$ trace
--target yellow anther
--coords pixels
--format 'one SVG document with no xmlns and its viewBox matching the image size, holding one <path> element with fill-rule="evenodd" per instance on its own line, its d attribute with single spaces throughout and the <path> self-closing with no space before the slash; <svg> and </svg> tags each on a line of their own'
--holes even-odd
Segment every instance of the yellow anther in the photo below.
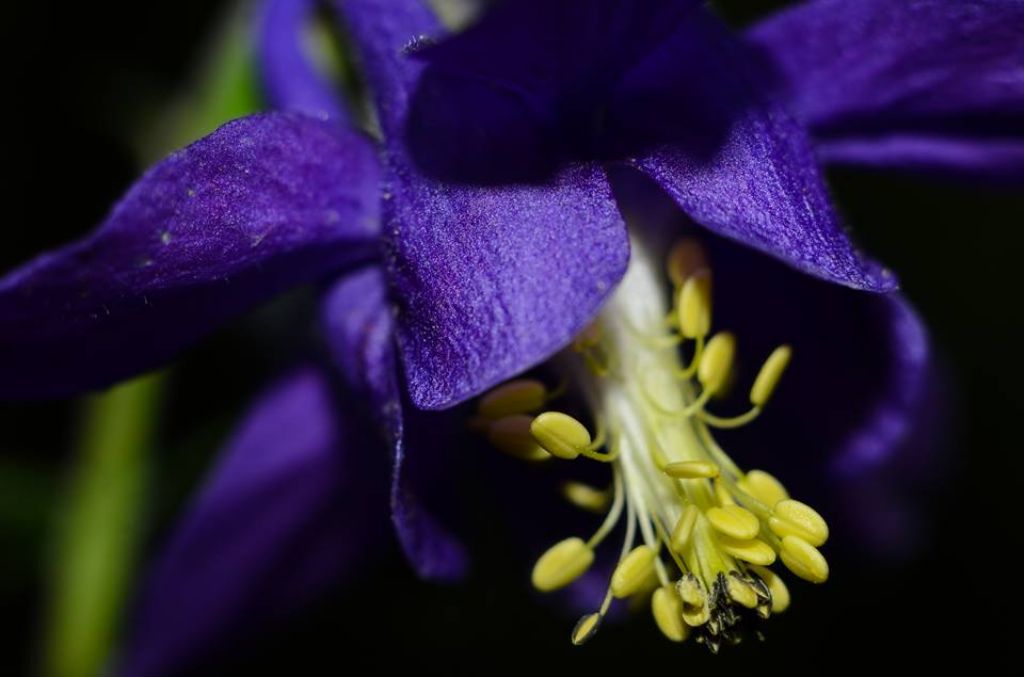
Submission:
<svg viewBox="0 0 1024 677">
<path fill-rule="evenodd" d="M 681 333 L 685 338 L 692 339 L 706 336 L 710 330 L 711 322 L 711 277 L 709 272 L 705 270 L 688 278 L 683 285 L 678 298 L 677 314 Z"/>
<path fill-rule="evenodd" d="M 671 534 L 670 545 L 675 552 L 681 555 L 685 553 L 691 541 L 697 518 L 700 512 L 696 506 L 691 504 L 684 509 Z"/>
<path fill-rule="evenodd" d="M 612 574 L 610 588 L 613 596 L 620 599 L 630 596 L 639 590 L 644 584 L 653 570 L 656 553 L 653 549 L 646 545 L 635 547 L 626 557 L 621 560 Z"/>
<path fill-rule="evenodd" d="M 711 338 L 704 350 L 698 369 L 698 378 L 705 390 L 711 393 L 717 393 L 726 382 L 730 373 L 735 351 L 735 337 L 729 332 L 720 332 Z"/>
<path fill-rule="evenodd" d="M 738 505 L 728 505 L 726 506 L 709 508 L 705 514 L 712 526 L 720 533 L 739 539 L 754 539 L 760 531 L 760 522 L 754 514 Z"/>
<path fill-rule="evenodd" d="M 581 617 L 575 626 L 572 633 L 571 638 L 572 643 L 577 646 L 582 645 L 595 635 L 599 627 L 602 617 L 601 613 L 591 613 Z"/>
<path fill-rule="evenodd" d="M 707 622 L 710 616 L 710 610 L 707 603 L 706 593 L 694 574 L 686 574 L 676 583 L 676 589 L 683 603 L 683 619 L 686 624 L 692 627 L 697 627 Z"/>
<path fill-rule="evenodd" d="M 698 607 L 706 605 L 706 593 L 703 587 L 697 578 L 692 574 L 687 574 L 680 578 L 676 585 L 677 591 L 681 599 L 686 606 Z"/>
<path fill-rule="evenodd" d="M 719 475 L 719 467 L 714 463 L 706 461 L 684 461 L 680 462 L 669 463 L 664 469 L 664 472 L 671 477 L 681 479 L 699 479 L 714 478 Z"/>
<path fill-rule="evenodd" d="M 676 242 L 672 247 L 666 260 L 666 270 L 674 286 L 679 287 L 683 285 L 687 279 L 699 271 L 707 268 L 707 262 L 704 249 L 697 240 L 690 238 L 685 238 Z"/>
<path fill-rule="evenodd" d="M 826 560 L 816 548 L 800 537 L 791 535 L 783 537 L 780 553 L 781 560 L 790 571 L 801 578 L 814 583 L 822 583 L 827 580 L 829 573 L 829 568 Z"/>
<path fill-rule="evenodd" d="M 774 507 L 777 503 L 789 498 L 788 493 L 782 484 L 773 476 L 766 472 L 759 470 L 750 470 L 738 483 L 739 487 L 745 492 L 770 508 Z"/>
<path fill-rule="evenodd" d="M 566 460 L 572 460 L 588 449 L 592 441 L 591 435 L 585 426 L 573 417 L 560 412 L 544 412 L 532 420 L 531 429 L 533 437 L 540 446 L 550 454 Z"/>
<path fill-rule="evenodd" d="M 532 379 L 518 379 L 504 384 L 494 389 L 480 399 L 478 406 L 478 413 L 482 416 L 491 420 L 517 414 L 526 414 L 537 410 L 543 405 L 547 398 L 547 389 L 543 383 Z"/>
<path fill-rule="evenodd" d="M 532 417 L 525 415 L 512 415 L 492 422 L 487 429 L 487 437 L 491 444 L 505 453 L 522 460 L 535 461 L 544 460 L 551 457 L 548 453 L 538 445 L 531 432 Z"/>
<path fill-rule="evenodd" d="M 758 566 L 752 566 L 751 568 L 756 574 L 766 585 L 771 596 L 771 609 L 772 613 L 780 613 L 786 610 L 790 603 L 790 594 L 786 585 L 782 578 L 769 569 Z"/>
<path fill-rule="evenodd" d="M 749 584 L 737 576 L 733 575 L 729 575 L 726 579 L 726 590 L 730 598 L 737 603 L 749 609 L 755 609 L 758 605 L 758 597 L 754 588 Z"/>
<path fill-rule="evenodd" d="M 739 539 L 722 533 L 717 536 L 717 542 L 723 551 L 735 558 L 749 563 L 766 566 L 772 564 L 776 559 L 776 553 L 767 543 L 758 539 Z"/>
<path fill-rule="evenodd" d="M 653 616 L 658 627 L 667 638 L 674 642 L 683 642 L 689 634 L 689 629 L 683 620 L 683 603 L 676 591 L 671 585 L 658 587 L 652 596 L 651 605 Z"/>
<path fill-rule="evenodd" d="M 594 559 L 594 552 L 581 538 L 571 537 L 560 542 L 551 547 L 537 560 L 532 573 L 532 582 L 535 588 L 543 592 L 550 592 L 561 588 L 571 583 L 588 570 Z"/>
<path fill-rule="evenodd" d="M 827 523 L 815 510 L 803 503 L 791 499 L 787 499 L 777 503 L 774 507 L 772 516 L 769 520 L 769 527 L 776 535 L 783 537 L 790 535 L 797 536 L 815 547 L 823 545 L 827 540 L 829 533 Z"/>
<path fill-rule="evenodd" d="M 609 492 L 605 490 L 599 490 L 585 484 L 570 481 L 563 485 L 562 490 L 563 496 L 572 504 L 582 509 L 597 513 L 603 513 L 608 507 L 610 500 Z"/>
<path fill-rule="evenodd" d="M 783 345 L 775 349 L 764 363 L 761 368 L 750 391 L 750 400 L 752 404 L 758 407 L 764 406 L 770 398 L 790 361 L 792 352 L 789 346 Z"/>
</svg>

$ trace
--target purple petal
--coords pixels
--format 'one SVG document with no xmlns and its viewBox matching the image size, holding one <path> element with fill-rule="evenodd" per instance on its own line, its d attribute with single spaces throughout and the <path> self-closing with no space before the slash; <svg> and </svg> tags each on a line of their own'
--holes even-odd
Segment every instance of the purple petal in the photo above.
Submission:
<svg viewBox="0 0 1024 677">
<path fill-rule="evenodd" d="M 1024 174 L 1024 140 L 1007 138 L 979 139 L 903 134 L 885 134 L 860 137 L 849 136 L 822 140 L 818 145 L 817 154 L 822 161 L 832 164 L 903 170 L 919 174 L 976 178 L 985 182 L 1018 185 Z"/>
<path fill-rule="evenodd" d="M 259 23 L 258 57 L 265 91 L 271 105 L 278 109 L 302 112 L 323 119 L 345 121 L 348 117 L 331 82 L 317 69 L 304 44 L 305 32 L 314 19 L 317 8 L 318 0 L 265 0 Z"/>
<path fill-rule="evenodd" d="M 707 13 L 694 13 L 689 21 L 653 55 L 627 76 L 610 117 L 632 135 L 646 134 L 651 147 L 636 154 L 632 164 L 658 182 L 694 220 L 713 231 L 781 259 L 801 271 L 853 288 L 881 291 L 894 289 L 895 280 L 876 264 L 863 258 L 851 243 L 836 216 L 803 128 L 791 119 L 780 106 L 757 89 L 758 74 L 751 69 L 751 56 Z M 656 142 L 673 134 L 677 138 L 668 142 Z"/>
<path fill-rule="evenodd" d="M 318 278 L 375 254 L 378 225 L 377 167 L 373 147 L 361 137 L 332 125 L 294 114 L 266 114 L 236 120 L 155 166 L 135 185 L 96 232 L 77 243 L 35 259 L 0 280 L 0 397 L 60 396 L 109 383 L 160 364 L 223 321 L 293 285 Z"/>
<path fill-rule="evenodd" d="M 420 430 L 411 433 L 405 421 L 399 388 L 392 313 L 388 303 L 383 272 L 376 267 L 348 275 L 330 290 L 324 301 L 323 318 L 331 352 L 353 389 L 368 401 L 384 431 L 384 435 L 393 451 L 391 498 L 392 518 L 399 541 L 408 560 L 421 577 L 436 580 L 451 580 L 462 577 L 469 563 L 463 545 L 450 531 L 444 520 L 435 514 L 437 507 L 451 507 L 451 497 L 444 495 L 454 473 L 445 459 L 453 453 L 453 444 L 441 434 L 432 444 L 430 435 Z M 432 425 L 438 435 L 437 414 Z"/>
<path fill-rule="evenodd" d="M 491 186 L 454 185 L 422 175 L 408 158 L 401 133 L 408 94 L 424 66 L 401 56 L 401 47 L 420 34 L 438 35 L 435 23 L 417 2 L 378 3 L 358 0 L 340 3 L 368 68 L 370 83 L 375 87 L 387 137 L 388 163 L 384 185 L 386 231 L 389 238 L 388 272 L 399 302 L 397 334 L 412 400 L 419 407 L 437 410 L 467 399 L 545 359 L 566 344 L 593 316 L 626 268 L 629 242 L 603 170 L 593 165 L 568 166 L 544 184 Z"/>
<path fill-rule="evenodd" d="M 305 368 L 282 380 L 256 403 L 229 443 L 223 457 L 146 578 L 118 673 L 135 677 L 175 674 L 209 653 L 312 600 L 328 586 L 368 562 L 386 530 L 385 469 L 339 407 L 321 373 Z"/>
<path fill-rule="evenodd" d="M 902 166 L 930 165 L 938 168 L 974 170 L 979 162 L 991 157 L 997 167 L 981 167 L 985 172 L 1006 168 L 1007 154 L 986 152 L 1002 138 L 1021 140 L 1024 105 L 1024 4 L 1016 0 L 916 0 L 912 2 L 819 0 L 790 8 L 753 27 L 747 37 L 761 47 L 787 82 L 793 108 L 821 138 L 838 140 L 905 135 L 943 138 L 961 147 L 957 152 L 937 150 L 932 144 L 901 144 Z M 1024 167 L 1018 156 L 1009 168 L 1019 180 L 1024 174 Z M 891 145 L 880 142 L 878 165 L 891 150 Z M 961 146 L 971 139 L 980 147 L 969 154 Z"/>
</svg>

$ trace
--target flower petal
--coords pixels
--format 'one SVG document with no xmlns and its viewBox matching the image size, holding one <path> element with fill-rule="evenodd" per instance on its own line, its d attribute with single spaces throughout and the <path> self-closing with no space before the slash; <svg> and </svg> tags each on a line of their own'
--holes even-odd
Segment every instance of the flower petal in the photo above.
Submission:
<svg viewBox="0 0 1024 677">
<path fill-rule="evenodd" d="M 272 106 L 278 109 L 302 112 L 319 118 L 346 121 L 348 116 L 332 85 L 317 68 L 307 52 L 304 43 L 305 31 L 315 16 L 318 0 L 265 0 L 259 23 L 258 57 L 265 91 Z"/>
<path fill-rule="evenodd" d="M 391 499 L 392 518 L 399 541 L 409 562 L 421 577 L 436 580 L 451 580 L 462 577 L 469 563 L 463 544 L 450 531 L 444 519 L 436 514 L 436 507 L 449 508 L 451 499 L 447 491 L 455 472 L 445 460 L 452 452 L 453 446 L 438 426 L 437 415 L 425 425 L 434 429 L 435 442 L 419 428 L 412 433 L 403 415 L 403 405 L 399 387 L 392 312 L 388 302 L 383 271 L 375 267 L 351 274 L 332 287 L 323 303 L 323 319 L 332 355 L 354 390 L 368 401 L 393 452 Z"/>
<path fill-rule="evenodd" d="M 982 139 L 906 134 L 883 134 L 863 137 L 848 136 L 821 140 L 817 148 L 818 157 L 824 162 L 831 164 L 901 170 L 921 174 L 973 179 L 998 184 L 1019 185 L 1024 174 L 1024 139 L 998 138 Z"/>
<path fill-rule="evenodd" d="M 762 48 L 788 84 L 791 105 L 821 139 L 840 139 L 910 134 L 949 139 L 962 147 L 969 139 L 978 144 L 979 151 L 937 152 L 933 146 L 901 144 L 900 154 L 909 166 L 929 165 L 933 167 L 971 170 L 988 157 L 1005 168 L 1006 154 L 980 154 L 1002 138 L 1021 140 L 1024 102 L 1024 4 L 1016 0 L 981 0 L 973 3 L 956 0 L 916 0 L 912 2 L 820 0 L 791 7 L 753 27 L 747 35 L 752 42 Z M 1024 174 L 1018 155 L 1013 167 L 1019 180 Z M 879 153 L 884 157 L 892 145 L 880 144 Z"/>
<path fill-rule="evenodd" d="M 176 674 L 207 654 L 314 599 L 316 595 L 369 560 L 376 546 L 384 546 L 386 497 L 385 468 L 379 456 L 371 453 L 353 421 L 347 419 L 321 373 L 307 367 L 280 381 L 260 399 L 236 431 L 218 465 L 145 579 L 118 673 L 135 677 Z"/>
<path fill-rule="evenodd" d="M 98 230 L 80 242 L 35 259 L 0 280 L 0 397 L 59 396 L 110 383 L 162 363 L 221 322 L 292 285 L 312 280 L 375 254 L 378 225 L 377 172 L 374 151 L 365 139 L 330 124 L 293 114 L 266 114 L 236 120 L 155 166 L 135 185 Z"/>
<path fill-rule="evenodd" d="M 593 165 L 567 166 L 545 183 L 528 185 L 476 186 L 450 184 L 422 175 L 408 158 L 401 132 L 408 96 L 424 66 L 401 56 L 400 49 L 420 34 L 437 35 L 436 24 L 417 2 L 378 3 L 358 0 L 339 3 L 366 62 L 387 135 L 388 165 L 384 182 L 384 215 L 389 242 L 388 272 L 399 303 L 398 337 L 412 400 L 419 408 L 438 409 L 460 402 L 541 361 L 563 347 L 589 321 L 624 272 L 628 256 L 628 239 L 603 170 Z"/>
<path fill-rule="evenodd" d="M 850 287 L 879 291 L 894 289 L 896 281 L 876 264 L 858 254 L 837 219 L 804 130 L 758 88 L 751 55 L 710 15 L 695 11 L 688 22 L 655 53 L 627 76 L 610 117 L 629 135 L 647 135 L 654 142 L 675 133 L 675 142 L 660 142 L 636 154 L 632 164 L 658 182 L 694 220 L 713 231 L 781 259 L 803 272 Z"/>
</svg>

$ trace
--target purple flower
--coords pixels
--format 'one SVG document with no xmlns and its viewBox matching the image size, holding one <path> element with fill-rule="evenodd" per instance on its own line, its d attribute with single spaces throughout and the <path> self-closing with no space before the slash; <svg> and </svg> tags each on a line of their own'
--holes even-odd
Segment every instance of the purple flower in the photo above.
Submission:
<svg viewBox="0 0 1024 677">
<path fill-rule="evenodd" d="M 541 559 L 534 571 L 535 587 L 552 590 L 587 568 L 596 546 L 625 514 L 625 557 L 611 581 L 614 595 L 675 579 L 654 593 L 655 616 L 666 635 L 677 640 L 691 627 L 714 648 L 739 618 L 785 608 L 782 579 L 758 567 L 777 557 L 800 577 L 822 581 L 828 569 L 817 549 L 828 533 L 816 512 L 791 500 L 769 475 L 740 472 L 709 433 L 757 417 L 772 391 L 792 343 L 793 363 L 762 421 L 725 435 L 742 462 L 793 471 L 804 494 L 824 500 L 842 480 L 868 477 L 914 439 L 929 376 L 927 335 L 888 271 L 856 252 L 831 207 L 805 123 L 822 142 L 822 157 L 878 165 L 965 170 L 1006 179 L 1020 176 L 1023 155 L 1012 125 L 1024 92 L 1019 56 L 1020 2 L 945 3 L 817 2 L 793 9 L 737 39 L 693 1 L 517 0 L 447 42 L 430 12 L 415 0 L 346 0 L 336 3 L 362 58 L 383 139 L 377 143 L 358 130 L 299 49 L 298 33 L 315 4 L 310 0 L 273 0 L 267 7 L 261 42 L 268 93 L 284 111 L 236 120 L 157 165 L 141 178 L 94 235 L 36 260 L 0 279 L 0 396 L 58 397 L 108 384 L 160 364 L 224 321 L 294 284 L 321 283 L 325 342 L 349 387 L 337 390 L 319 368 L 302 368 L 273 387 L 254 408 L 150 575 L 122 663 L 128 675 L 168 673 L 246 623 L 299 603 L 363 559 L 374 534 L 373 464 L 359 405 L 376 410 L 392 450 L 391 518 L 406 556 L 424 578 L 455 579 L 466 567 L 465 550 L 438 514 L 438 456 L 452 445 L 431 445 L 430 416 L 414 410 L 450 408 L 542 363 L 575 342 L 559 359 L 591 429 L 564 415 L 532 415 L 550 407 L 551 393 L 522 382 L 489 398 L 482 425 L 492 442 L 522 455 L 590 456 L 611 463 L 615 498 L 599 539 L 570 539 Z M 718 418 L 703 406 L 728 384 L 734 346 L 729 335 L 710 335 L 706 264 L 669 266 L 675 284 L 661 278 L 665 231 L 696 233 L 698 224 L 715 278 L 714 322 L 741 337 L 740 358 L 768 361 L 752 392 L 750 414 Z M 598 507 L 604 499 L 577 488 L 576 501 Z M 601 617 L 591 614 L 576 630 L 584 640 Z"/>
</svg>

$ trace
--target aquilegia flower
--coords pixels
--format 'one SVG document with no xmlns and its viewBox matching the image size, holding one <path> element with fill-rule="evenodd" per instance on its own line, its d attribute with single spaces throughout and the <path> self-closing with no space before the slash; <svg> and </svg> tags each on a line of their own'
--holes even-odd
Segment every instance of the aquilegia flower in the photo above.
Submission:
<svg viewBox="0 0 1024 677">
<path fill-rule="evenodd" d="M 152 168 L 131 190 L 97 232 L 79 243 L 39 258 L 0 280 L 0 394 L 6 397 L 58 396 L 102 386 L 161 363 L 219 323 L 290 285 L 324 281 L 326 343 L 353 389 L 380 413 L 393 449 L 392 518 L 404 552 L 423 576 L 450 579 L 465 569 L 464 549 L 432 512 L 421 468 L 434 451 L 404 431 L 417 408 L 443 409 L 485 392 L 477 423 L 492 442 L 524 456 L 590 457 L 613 468 L 609 494 L 572 484 L 573 501 L 609 512 L 592 537 L 565 539 L 537 561 L 532 582 L 542 590 L 566 585 L 588 568 L 598 545 L 623 521 L 624 541 L 606 601 L 573 632 L 579 642 L 593 634 L 612 597 L 650 591 L 657 624 L 671 640 L 695 634 L 713 648 L 738 636 L 739 621 L 786 607 L 786 586 L 767 568 L 776 558 L 802 579 L 825 580 L 825 521 L 766 472 L 742 472 L 709 432 L 753 421 L 768 402 L 793 352 L 793 363 L 767 417 L 733 435 L 736 449 L 773 450 L 758 463 L 773 469 L 807 448 L 804 467 L 825 454 L 835 473 L 864 473 L 906 442 L 921 402 L 929 355 L 923 330 L 889 273 L 854 250 L 833 212 L 800 117 L 818 123 L 840 143 L 846 129 L 925 135 L 991 151 L 970 153 L 970 167 L 1020 172 L 1019 142 L 977 133 L 977 121 L 1021 106 L 1022 84 L 1012 27 L 1022 26 L 1020 3 L 989 1 L 963 11 L 955 2 L 821 2 L 798 8 L 751 34 L 778 59 L 799 118 L 792 118 L 754 49 L 731 35 L 693 0 L 514 2 L 447 42 L 431 14 L 417 0 L 340 0 L 336 3 L 363 63 L 383 139 L 377 143 L 358 131 L 297 49 L 297 30 L 314 4 L 308 0 L 271 1 L 262 51 L 270 94 L 285 111 L 236 120 Z M 305 370 L 283 381 L 256 407 L 151 576 L 123 663 L 133 675 L 168 671 L 261 608 L 287 606 L 355 560 L 373 519 L 339 519 L 367 487 L 354 468 L 366 461 L 358 423 L 337 401 L 320 372 Z M 646 175 L 713 236 L 675 247 L 667 265 L 643 203 L 628 234 L 608 177 L 613 164 Z M 715 326 L 729 327 L 764 365 L 752 383 L 748 413 L 717 416 L 708 401 L 728 387 L 736 345 L 732 334 L 712 334 L 710 268 L 715 272 Z M 535 380 L 501 384 L 574 344 L 559 364 L 569 393 L 583 396 L 583 412 L 553 411 L 553 393 Z M 856 51 L 831 54 L 817 41 L 787 40 L 804 22 L 832 25 L 838 41 L 856 27 Z M 816 88 L 831 85 L 827 67 L 864 55 L 877 59 L 823 107 Z M 961 153 L 922 152 L 911 164 L 955 164 Z M 893 24 L 943 40 L 889 40 Z M 802 82 L 801 58 L 813 46 L 816 77 Z M 636 208 L 629 182 L 618 191 L 625 207 Z M 863 113 L 850 128 L 837 123 L 848 110 Z"/>
</svg>

